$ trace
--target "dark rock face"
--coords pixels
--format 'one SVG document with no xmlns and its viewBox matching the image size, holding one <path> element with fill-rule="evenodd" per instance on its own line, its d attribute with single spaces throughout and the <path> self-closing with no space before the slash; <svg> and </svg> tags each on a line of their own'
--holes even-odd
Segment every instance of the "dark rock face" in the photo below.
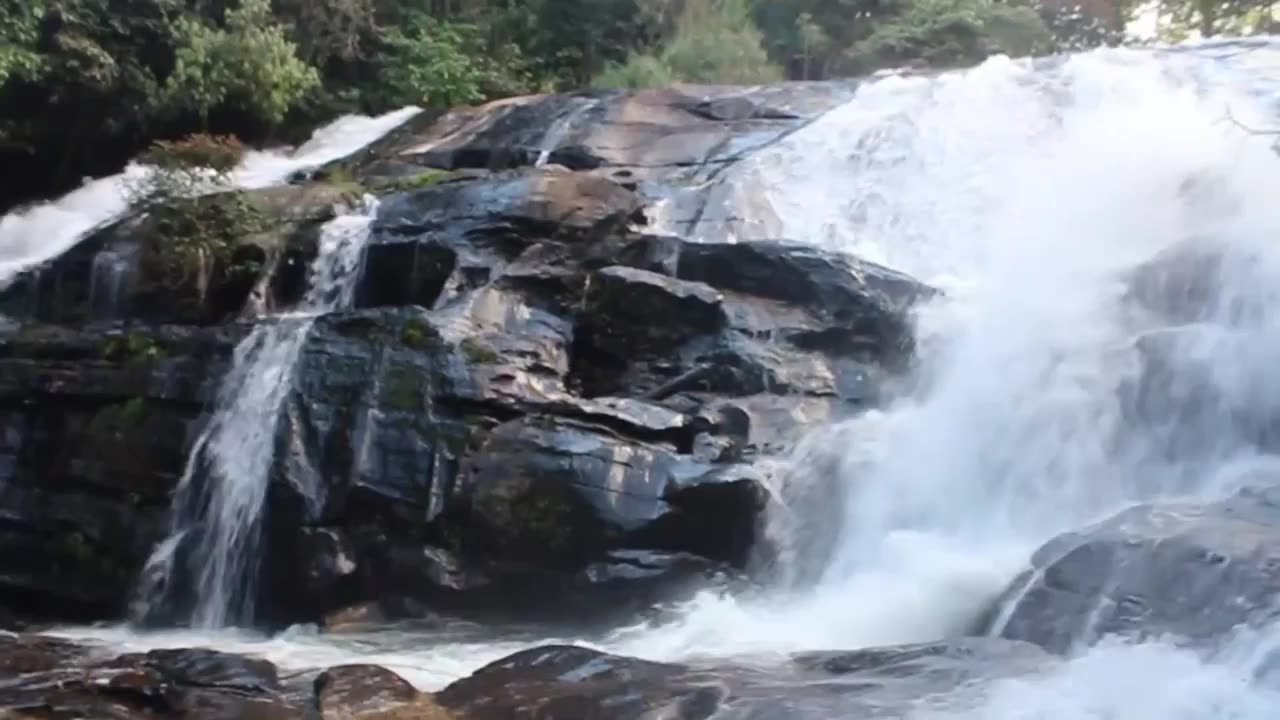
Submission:
<svg viewBox="0 0 1280 720">
<path fill-rule="evenodd" d="M 1274 617 L 1280 579 L 1280 498 L 1274 486 L 1259 490 L 1244 490 L 1226 501 L 1210 504 L 1165 503 L 1135 507 L 1087 529 L 1060 536 L 1040 549 L 1032 559 L 1033 569 L 1012 584 L 999 605 L 1006 620 L 1001 634 L 1007 638 L 1030 641 L 1058 653 L 1112 634 L 1141 638 L 1168 635 L 1203 647 L 1225 639 L 1238 624 L 1258 622 Z"/>
<path fill-rule="evenodd" d="M 268 625 L 318 621 L 348 607 L 375 607 L 392 615 L 429 611 L 586 617 L 635 611 L 704 583 L 736 579 L 762 545 L 758 526 L 771 479 L 754 461 L 784 451 L 811 425 L 863 410 L 878 398 L 881 379 L 908 359 L 911 306 L 933 291 L 887 269 L 791 243 L 697 244 L 647 228 L 655 200 L 715 225 L 716 191 L 687 193 L 748 154 L 767 147 L 850 96 L 852 84 L 802 84 L 741 90 L 729 88 L 522 98 L 412 122 L 373 146 L 291 185 L 243 195 L 271 223 L 236 242 L 233 255 L 245 269 L 225 288 L 205 277 L 159 291 L 136 258 L 107 278 L 103 259 L 126 259 L 151 237 L 146 217 L 128 217 L 13 286 L 0 302 L 22 322 L 0 341 L 0 557 L 11 558 L 0 577 L 0 606 L 39 605 L 55 617 L 116 618 L 123 613 L 143 561 L 163 531 L 170 499 L 241 328 L 231 319 L 287 310 L 303 297 L 322 222 L 366 192 L 379 200 L 350 309 L 294 322 L 307 333 L 279 415 L 263 516 L 256 621 Z M 197 567 L 193 543 L 179 543 L 174 568 Z M 119 318 L 119 325 L 52 326 L 33 322 L 81 323 L 90 318 Z"/>
<path fill-rule="evenodd" d="M 447 687 L 438 695 L 439 703 L 467 718 L 616 719 L 662 717 L 696 720 L 707 718 L 793 719 L 895 716 L 908 711 L 921 696 L 966 685 L 975 691 L 983 682 L 1035 672 L 1051 666 L 1052 659 L 1033 645 L 995 640 L 970 639 L 949 643 L 883 648 L 847 653 L 811 653 L 768 668 L 743 665 L 680 665 L 648 662 L 570 646 L 548 646 L 525 651 L 498 661 Z"/>
<path fill-rule="evenodd" d="M 164 532 L 169 494 L 182 474 L 188 447 L 216 376 L 224 370 L 237 330 L 205 330 L 177 327 L 91 327 L 78 330 L 30 325 L 0 339 L 0 556 L 4 559 L 0 582 L 0 604 L 23 613 L 52 618 L 85 619 L 122 616 L 135 577 L 151 548 Z"/>
</svg>

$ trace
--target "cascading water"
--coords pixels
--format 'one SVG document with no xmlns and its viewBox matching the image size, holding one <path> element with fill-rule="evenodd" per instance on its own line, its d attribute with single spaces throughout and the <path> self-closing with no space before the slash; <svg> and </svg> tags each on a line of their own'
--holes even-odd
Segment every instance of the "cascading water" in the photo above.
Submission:
<svg viewBox="0 0 1280 720">
<path fill-rule="evenodd" d="M 6 287 L 20 273 L 58 256 L 81 240 L 86 234 L 119 218 L 128 210 L 130 189 L 144 184 L 152 171 L 147 167 L 133 162 L 119 174 L 91 181 L 55 201 L 15 210 L 0 218 L 0 289 Z M 306 144 L 288 151 L 249 151 L 231 175 L 234 186 L 245 189 L 263 188 L 283 182 L 291 175 L 344 157 L 366 146 L 401 125 L 421 110 L 408 107 L 376 117 L 345 116 L 316 131 Z"/>
<path fill-rule="evenodd" d="M 139 597 L 141 615 L 170 612 L 173 607 L 193 603 L 187 620 L 192 627 L 215 628 L 252 621 L 254 586 L 261 514 L 274 449 L 274 435 L 281 403 L 291 387 L 297 358 L 316 315 L 350 306 L 376 203 L 369 197 L 363 213 L 337 216 L 321 229 L 318 255 L 311 268 L 308 293 L 295 313 L 260 322 L 235 350 L 231 369 L 222 380 L 213 417 L 194 447 L 175 495 L 171 536 L 158 545 L 144 571 Z"/>
<path fill-rule="evenodd" d="M 782 555 L 811 566 L 771 594 L 751 599 L 704 595 L 674 621 L 619 630 L 595 642 L 610 650 L 655 659 L 863 646 L 934 639 L 967 631 L 1044 540 L 1134 502 L 1176 496 L 1220 497 L 1260 468 L 1280 468 L 1266 441 L 1265 421 L 1280 405 L 1269 367 L 1280 349 L 1280 162 L 1265 138 L 1239 126 L 1275 127 L 1277 52 L 1270 40 L 1252 47 L 1106 50 L 1036 62 L 993 58 L 975 69 L 929 77 L 888 77 L 863 85 L 853 100 L 721 177 L 751 207 L 771 210 L 748 218 L 737 238 L 787 237 L 853 253 L 912 274 L 947 291 L 919 313 L 920 365 L 894 403 L 815 436 L 795 458 L 774 532 L 794 550 Z M 1159 642 L 1099 645 L 1049 673 L 1000 684 L 985 697 L 920 709 L 919 717 L 1050 718 L 1270 718 L 1278 698 L 1249 680 L 1280 641 L 1280 628 L 1261 628 L 1208 660 Z M 1187 326 L 1136 306 L 1131 297 L 1133 271 L 1160 253 L 1188 242 L 1228 256 L 1215 273 L 1225 291 L 1210 299 Z M 361 660 L 387 663 L 429 688 L 511 650 L 509 645 L 443 643 L 422 651 L 391 649 Z M 336 648 L 321 637 L 294 635 L 248 646 L 288 666 L 331 662 Z M 1135 401 L 1153 341 L 1159 345 L 1169 378 Z M 823 523 L 807 515 L 816 504 L 836 508 Z"/>
</svg>

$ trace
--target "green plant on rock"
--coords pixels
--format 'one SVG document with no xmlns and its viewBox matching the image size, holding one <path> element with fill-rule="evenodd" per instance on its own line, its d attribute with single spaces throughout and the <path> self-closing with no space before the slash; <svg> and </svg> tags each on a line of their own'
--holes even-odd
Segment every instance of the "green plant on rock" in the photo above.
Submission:
<svg viewBox="0 0 1280 720">
<path fill-rule="evenodd" d="M 155 339 L 142 333 L 131 332 L 123 335 L 112 336 L 107 340 L 102 349 L 103 358 L 111 361 L 124 362 L 161 359 L 165 354 L 164 350 Z"/>
<path fill-rule="evenodd" d="M 127 401 L 120 409 L 120 420 L 130 425 L 135 426 L 139 424 L 146 419 L 148 411 L 146 400 L 140 397 L 135 397 Z"/>
<path fill-rule="evenodd" d="M 407 320 L 401 332 L 400 339 L 401 343 L 407 347 L 417 350 L 421 350 L 428 347 L 431 334 L 431 328 L 424 322 L 415 318 Z"/>
<path fill-rule="evenodd" d="M 499 361 L 500 357 L 494 349 L 482 341 L 475 338 L 468 337 L 462 340 L 460 344 L 460 348 L 468 360 L 475 364 L 493 364 Z"/>
<path fill-rule="evenodd" d="M 393 192 L 402 192 L 430 187 L 456 176 L 453 172 L 435 169 L 429 169 L 422 172 L 409 176 L 388 181 L 375 188 L 380 192 L 388 193 Z"/>
<path fill-rule="evenodd" d="M 131 188 L 132 202 L 147 213 L 150 225 L 142 246 L 141 266 L 148 281 L 170 290 L 194 285 L 201 297 L 213 282 L 239 271 L 232 263 L 233 250 L 242 239 L 269 227 L 268 218 L 246 194 L 233 189 L 231 174 L 246 150 L 233 138 L 197 134 L 180 141 L 155 143 L 142 159 L 153 170 L 145 179 Z"/>
</svg>

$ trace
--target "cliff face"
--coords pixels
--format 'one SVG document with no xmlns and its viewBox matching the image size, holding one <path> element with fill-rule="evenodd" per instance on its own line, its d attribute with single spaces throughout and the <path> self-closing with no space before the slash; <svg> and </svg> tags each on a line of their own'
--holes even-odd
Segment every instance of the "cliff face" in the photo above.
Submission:
<svg viewBox="0 0 1280 720">
<path fill-rule="evenodd" d="M 7 289 L 2 302 L 15 324 L 0 341 L 0 506 L 2 510 L 0 602 L 18 612 L 73 619 L 113 619 L 130 614 L 153 623 L 180 622 L 195 598 L 171 591 L 162 602 L 138 595 L 145 559 L 168 532 L 171 500 L 180 479 L 210 484 L 196 440 L 218 409 L 215 395 L 255 317 L 266 323 L 299 304 L 324 223 L 369 194 L 379 201 L 350 308 L 322 315 L 307 326 L 276 416 L 255 572 L 255 623 L 314 621 L 351 606 L 382 616 L 432 611 L 579 619 L 631 612 L 699 586 L 739 576 L 762 546 L 758 530 L 770 483 L 768 459 L 788 447 L 801 429 L 874 403 L 881 379 L 910 358 L 909 308 L 931 290 L 887 268 L 781 241 L 731 244 L 739 217 L 718 180 L 728 167 L 771 145 L 850 93 L 849 85 L 809 85 L 520 99 L 411 122 L 369 148 L 282 187 L 243 194 L 267 220 L 228 251 L 235 268 L 157 275 L 166 237 L 147 217 L 127 217 Z M 207 563 L 190 535 L 175 548 L 178 577 Z"/>
</svg>

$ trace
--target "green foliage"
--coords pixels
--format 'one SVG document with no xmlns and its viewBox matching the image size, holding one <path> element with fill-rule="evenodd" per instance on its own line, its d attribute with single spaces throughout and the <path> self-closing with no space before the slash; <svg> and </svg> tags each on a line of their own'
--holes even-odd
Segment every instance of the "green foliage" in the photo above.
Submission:
<svg viewBox="0 0 1280 720">
<path fill-rule="evenodd" d="M 593 83 L 596 87 L 622 89 L 642 89 L 668 86 L 675 82 L 672 70 L 659 58 L 645 54 L 631 55 L 625 63 L 611 63 L 595 79 Z"/>
<path fill-rule="evenodd" d="M 153 360 L 162 358 L 165 354 L 163 348 L 152 338 L 142 333 L 130 332 L 125 334 L 112 336 L 107 340 L 102 349 L 102 355 L 104 359 L 115 362 L 125 362 Z"/>
<path fill-rule="evenodd" d="M 676 82 L 712 84 L 752 84 L 773 82 L 783 79 L 783 71 L 771 62 L 763 44 L 764 37 L 752 19 L 749 5 L 743 0 L 687 0 L 676 24 L 674 34 L 657 54 L 633 54 L 625 63 L 609 65 L 593 82 L 600 87 L 635 88 L 660 86 Z"/>
<path fill-rule="evenodd" d="M 284 28 L 273 20 L 269 0 L 242 0 L 240 7 L 226 11 L 225 28 L 214 28 L 196 19 L 184 18 L 177 24 L 175 66 L 165 85 L 164 93 L 167 104 L 177 109 L 194 111 L 205 121 L 214 108 L 231 101 L 270 125 L 280 124 L 288 111 L 320 84 L 318 71 L 298 58 L 296 45 L 286 37 Z"/>
<path fill-rule="evenodd" d="M 749 7 L 744 0 L 687 0 L 684 13 L 680 17 L 675 35 L 662 53 L 661 59 L 677 78 L 685 82 L 739 84 L 764 83 L 782 80 L 782 70 L 771 63 L 763 46 L 763 36 L 752 20 Z"/>
<path fill-rule="evenodd" d="M 1272 25 L 1272 2 L 1260 0 L 1158 0 L 1157 34 L 1166 39 L 1177 41 L 1193 36 L 1210 37 L 1222 34 L 1245 35 L 1271 31 Z"/>
<path fill-rule="evenodd" d="M 37 79 L 46 71 L 46 58 L 39 52 L 38 43 L 40 36 L 39 28 L 48 10 L 42 0 L 0 0 L 0 16 L 4 17 L 0 25 L 0 86 L 4 85 L 11 77 L 28 81 Z"/>
<path fill-rule="evenodd" d="M 158 142 L 142 157 L 154 170 L 147 179 L 131 189 L 131 203 L 147 211 L 150 227 L 144 238 L 141 261 L 144 276 L 164 287 L 175 288 L 191 285 L 204 288 L 219 274 L 226 275 L 236 271 L 231 262 L 232 252 L 239 241 L 268 227 L 268 219 L 246 194 L 231 190 L 230 174 L 245 151 L 235 140 L 207 135 L 196 135 L 177 142 Z"/>
<path fill-rule="evenodd" d="M 484 57 L 478 29 L 470 24 L 437 20 L 423 13 L 414 13 L 405 27 L 391 29 L 384 38 L 385 48 L 381 60 L 381 93 L 390 105 L 412 104 L 445 107 L 472 103 L 482 99 L 488 78 L 495 73 Z"/>
<path fill-rule="evenodd" d="M 882 67 L 920 62 L 930 66 L 946 66 L 974 62 L 994 53 L 1023 55 L 1052 50 L 1053 40 L 1040 18 L 1029 8 L 1013 6 L 988 0 L 908 0 L 904 10 L 896 17 L 877 26 L 870 36 L 854 45 L 846 54 L 849 64 L 857 70 L 868 71 Z"/>
</svg>

